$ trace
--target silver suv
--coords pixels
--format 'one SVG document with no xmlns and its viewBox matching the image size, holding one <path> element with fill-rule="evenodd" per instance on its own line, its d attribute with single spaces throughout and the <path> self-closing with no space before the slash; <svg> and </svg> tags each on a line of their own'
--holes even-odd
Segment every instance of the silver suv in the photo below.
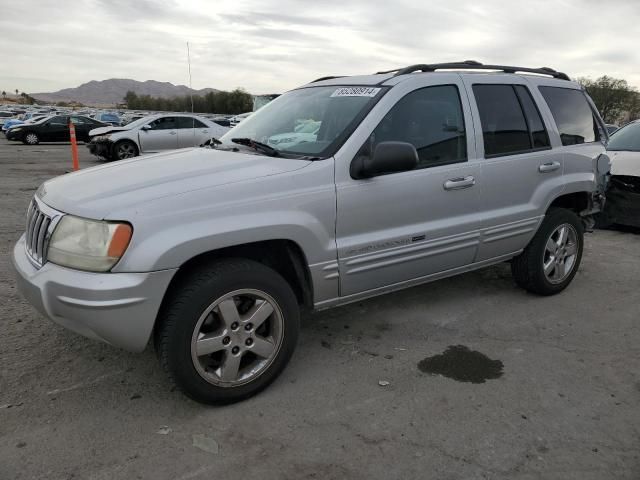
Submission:
<svg viewBox="0 0 640 480">
<path fill-rule="evenodd" d="M 292 356 L 298 335 L 300 306 L 323 309 L 510 260 L 515 283 L 531 292 L 547 296 L 562 291 L 576 275 L 583 251 L 583 232 L 593 226 L 592 215 L 601 209 L 609 164 L 603 144 L 608 134 L 592 102 L 579 85 L 557 71 L 464 63 L 420 65 L 367 76 L 323 78 L 281 95 L 211 145 L 86 169 L 47 181 L 39 188 L 27 211 L 27 229 L 14 248 L 13 259 L 21 292 L 41 312 L 55 322 L 81 334 L 132 351 L 142 351 L 152 339 L 163 366 L 177 386 L 194 400 L 209 403 L 234 402 L 259 392 L 277 377 Z"/>
</svg>

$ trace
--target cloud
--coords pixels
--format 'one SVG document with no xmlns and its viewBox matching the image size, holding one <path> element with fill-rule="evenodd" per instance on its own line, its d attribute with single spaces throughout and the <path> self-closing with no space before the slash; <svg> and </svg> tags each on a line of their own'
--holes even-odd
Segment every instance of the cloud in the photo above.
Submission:
<svg viewBox="0 0 640 480">
<path fill-rule="evenodd" d="M 78 8 L 68 0 L 48 3 L 35 0 L 22 0 L 3 10 L 0 22 L 3 40 L 0 56 L 0 89 L 11 91 L 17 89 L 33 92 L 76 86 L 86 81 L 117 77 L 187 83 L 186 42 L 190 43 L 194 87 L 234 88 L 241 86 L 254 93 L 282 92 L 320 76 L 362 74 L 413 64 L 473 59 L 487 63 L 499 63 L 526 66 L 547 66 L 563 71 L 574 77 L 608 75 L 625 79 L 640 88 L 640 62 L 637 0 L 613 0 L 605 5 L 593 0 L 557 0 L 519 1 L 497 0 L 449 0 L 439 3 L 403 0 L 381 3 L 368 0 L 317 0 L 309 3 L 296 0 L 135 0 L 90 0 Z"/>
</svg>

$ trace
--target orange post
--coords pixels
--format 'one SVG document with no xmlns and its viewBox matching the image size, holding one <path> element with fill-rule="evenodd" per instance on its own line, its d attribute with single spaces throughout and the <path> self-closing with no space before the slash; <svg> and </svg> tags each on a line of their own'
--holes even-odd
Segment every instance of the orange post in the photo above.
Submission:
<svg viewBox="0 0 640 480">
<path fill-rule="evenodd" d="M 69 125 L 71 147 L 73 166 L 73 170 L 76 171 L 79 169 L 78 150 L 76 138 L 76 134 L 74 125 L 70 120 Z"/>
</svg>

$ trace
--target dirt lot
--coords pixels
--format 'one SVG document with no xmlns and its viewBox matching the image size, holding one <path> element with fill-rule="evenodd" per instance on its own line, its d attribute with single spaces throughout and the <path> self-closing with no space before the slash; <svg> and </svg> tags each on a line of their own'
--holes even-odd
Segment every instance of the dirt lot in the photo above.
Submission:
<svg viewBox="0 0 640 480">
<path fill-rule="evenodd" d="M 515 287 L 506 264 L 330 311 L 305 316 L 299 349 L 283 375 L 265 392 L 243 403 L 221 408 L 200 406 L 171 390 L 151 348 L 141 355 L 129 354 L 70 333 L 40 317 L 16 292 L 10 260 L 11 249 L 22 231 L 27 205 L 39 183 L 71 168 L 69 145 L 24 146 L 0 141 L 0 479 L 207 479 L 211 478 L 276 479 L 595 479 L 640 479 L 640 234 L 630 231 L 600 231 L 588 236 L 582 267 L 568 291 L 551 298 L 534 297 Z M 423 360 L 458 344 L 488 356 L 461 373 L 491 377 L 483 383 L 471 383 L 422 372 Z M 80 145 L 82 168 L 97 164 Z M 474 372 L 485 360 L 486 371 Z"/>
</svg>

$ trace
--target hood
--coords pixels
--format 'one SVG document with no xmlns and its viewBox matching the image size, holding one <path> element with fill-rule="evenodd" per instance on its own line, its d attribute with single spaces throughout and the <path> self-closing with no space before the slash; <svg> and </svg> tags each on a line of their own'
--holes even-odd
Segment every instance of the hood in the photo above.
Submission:
<svg viewBox="0 0 640 480">
<path fill-rule="evenodd" d="M 92 136 L 101 135 L 114 132 L 130 130 L 130 128 L 124 127 L 104 126 L 106 127 L 100 127 L 93 129 L 89 131 L 89 135 Z"/>
<path fill-rule="evenodd" d="M 608 151 L 607 153 L 611 160 L 611 175 L 640 176 L 640 152 L 628 151 Z"/>
<path fill-rule="evenodd" d="M 310 161 L 269 157 L 260 155 L 203 148 L 192 148 L 139 157 L 130 160 L 114 162 L 101 166 L 89 168 L 55 178 L 44 183 L 36 193 L 46 204 L 60 211 L 90 218 L 99 219 L 109 218 L 109 212 L 131 207 L 163 197 L 182 195 L 188 192 L 278 175 L 297 170 L 309 165 Z"/>
</svg>

